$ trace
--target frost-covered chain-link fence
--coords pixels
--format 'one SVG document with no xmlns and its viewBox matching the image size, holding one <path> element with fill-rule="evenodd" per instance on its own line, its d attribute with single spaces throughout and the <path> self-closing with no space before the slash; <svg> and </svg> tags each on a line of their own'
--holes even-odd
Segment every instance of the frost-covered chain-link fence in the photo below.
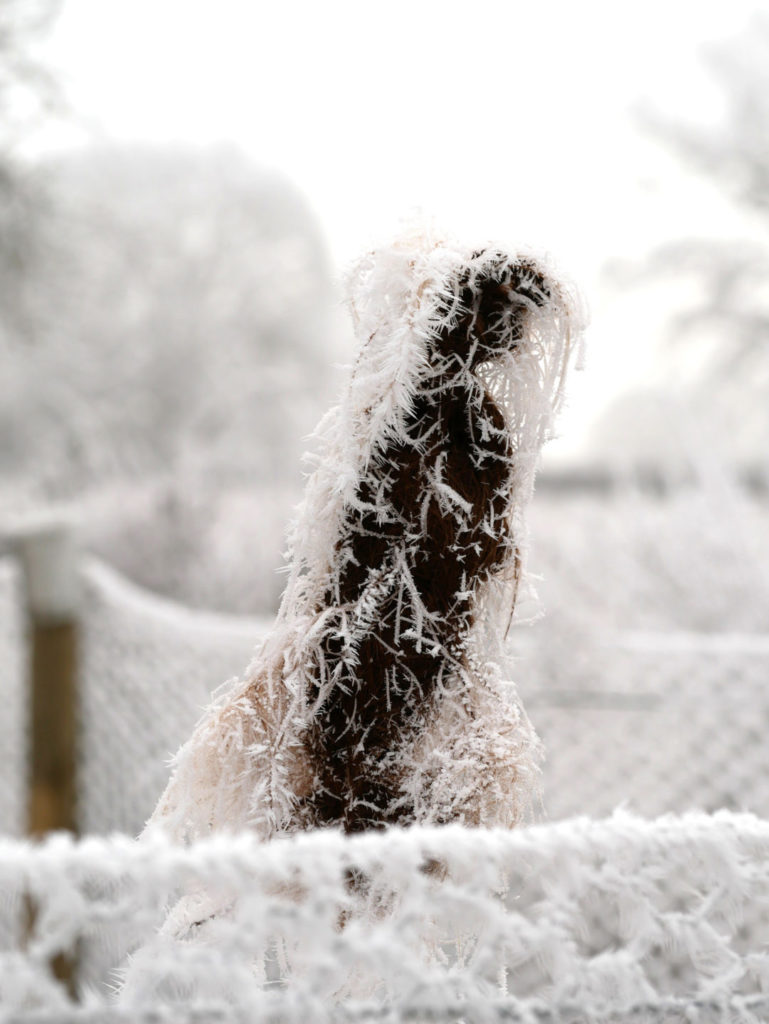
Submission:
<svg viewBox="0 0 769 1024">
<path fill-rule="evenodd" d="M 725 807 L 769 816 L 769 779 L 764 738 L 769 727 L 769 637 L 757 635 L 616 634 L 601 644 L 595 637 L 571 638 L 566 651 L 545 634 L 530 647 L 524 640 L 516 678 L 520 694 L 547 750 L 543 779 L 543 809 L 551 819 L 584 813 L 602 817 L 623 802 L 644 815 Z M 268 622 L 204 615 L 152 597 L 93 560 L 85 569 L 82 699 L 83 739 L 81 819 L 85 831 L 138 831 L 151 810 L 167 779 L 167 759 L 189 734 L 212 690 L 232 676 L 243 672 Z"/>
<path fill-rule="evenodd" d="M 193 611 L 157 597 L 133 585 L 95 559 L 83 562 L 79 623 L 79 714 L 78 817 L 82 832 L 120 831 L 135 834 L 142 828 L 167 780 L 169 759 L 190 732 L 215 688 L 244 670 L 268 624 L 258 619 L 242 619 Z M 24 830 L 25 798 L 25 754 L 27 716 L 25 630 L 21 574 L 13 559 L 0 559 L 0 832 L 19 836 Z"/>
<path fill-rule="evenodd" d="M 96 560 L 85 563 L 82 623 L 81 718 L 83 724 L 79 790 L 79 819 L 83 832 L 123 831 L 133 835 L 140 831 L 167 781 L 169 760 L 189 734 L 215 689 L 246 669 L 256 644 L 267 630 L 269 622 L 196 612 L 156 597 L 134 586 Z"/>
<path fill-rule="evenodd" d="M 30 897 L 38 911 L 29 941 L 11 945 L 0 954 L 0 1019 L 5 1024 L 109 1022 L 340 1021 L 552 1022 L 681 1022 L 758 1024 L 769 1016 L 769 822 L 725 813 L 646 821 L 620 814 L 606 821 L 575 820 L 505 832 L 461 828 L 395 830 L 349 838 L 323 830 L 259 845 L 253 837 L 220 835 L 187 848 L 172 847 L 158 838 L 141 844 L 122 837 L 74 842 L 58 836 L 37 848 L 12 840 L 0 841 L 0 870 L 6 915 Z M 75 952 L 79 944 L 85 977 L 76 1003 L 49 970 L 52 956 Z M 98 948 L 111 950 L 112 964 L 103 959 L 101 977 L 88 964 Z M 180 893 L 182 899 L 159 934 L 157 926 Z M 124 973 L 114 973 L 130 950 L 137 950 Z"/>
<path fill-rule="evenodd" d="M 532 630 L 520 629 L 519 659 L 514 673 L 521 697 L 547 749 L 543 780 L 543 810 L 551 820 L 575 814 L 605 815 L 622 802 L 643 815 L 725 807 L 769 816 L 769 790 L 765 738 L 769 723 L 769 637 L 765 634 L 612 634 L 602 644 L 596 636 L 551 628 L 547 620 Z M 146 593 L 97 561 L 84 562 L 81 608 L 79 818 L 83 831 L 138 833 L 167 781 L 169 758 L 189 734 L 212 691 L 229 677 L 243 673 L 268 622 L 199 613 Z M 9 558 L 0 562 L 0 832 L 20 835 L 24 824 L 25 657 L 22 597 L 18 571 Z"/>
<path fill-rule="evenodd" d="M 769 765 L 765 738 L 769 729 L 769 635 L 747 634 L 623 633 L 600 642 L 595 638 L 572 644 L 569 651 L 537 644 L 519 664 L 520 688 L 530 716 L 546 748 L 542 793 L 546 813 L 553 819 L 581 813 L 604 816 L 621 804 L 648 817 L 694 809 L 712 811 L 724 807 L 769 816 Z"/>
</svg>

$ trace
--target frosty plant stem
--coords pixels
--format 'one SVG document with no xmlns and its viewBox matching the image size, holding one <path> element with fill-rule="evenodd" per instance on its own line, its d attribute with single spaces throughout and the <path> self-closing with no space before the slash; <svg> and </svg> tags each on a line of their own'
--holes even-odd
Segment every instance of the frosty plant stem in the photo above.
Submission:
<svg viewBox="0 0 769 1024">
<path fill-rule="evenodd" d="M 367 255 L 356 266 L 348 285 L 359 350 L 342 400 L 320 424 L 317 463 L 289 536 L 290 574 L 276 625 L 243 679 L 218 698 L 177 757 L 174 773 L 152 819 L 179 837 L 193 837 L 215 829 L 253 828 L 262 835 L 328 825 L 351 831 L 420 821 L 512 826 L 525 810 L 536 771 L 537 740 L 506 676 L 503 638 L 513 610 L 526 550 L 524 511 L 532 490 L 536 460 L 562 398 L 564 376 L 583 324 L 576 300 L 542 260 L 531 255 L 510 255 L 497 246 L 470 249 L 420 234 Z"/>
</svg>

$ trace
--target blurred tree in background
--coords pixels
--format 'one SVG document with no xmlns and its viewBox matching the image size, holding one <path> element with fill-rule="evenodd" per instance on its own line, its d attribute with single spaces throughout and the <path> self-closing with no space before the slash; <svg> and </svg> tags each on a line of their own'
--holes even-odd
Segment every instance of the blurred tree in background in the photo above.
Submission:
<svg viewBox="0 0 769 1024">
<path fill-rule="evenodd" d="M 707 423 L 707 440 L 720 447 L 720 454 L 748 468 L 769 467 L 769 211 L 769 15 L 757 13 L 742 34 L 707 49 L 703 57 L 722 98 L 721 110 L 708 126 L 685 123 L 646 106 L 639 115 L 644 126 L 694 168 L 727 192 L 750 219 L 751 231 L 743 238 L 683 239 L 658 248 L 640 276 L 642 281 L 673 275 L 692 278 L 699 285 L 694 301 L 671 319 L 669 334 L 671 362 L 677 380 L 689 386 L 700 424 Z"/>
<path fill-rule="evenodd" d="M 4 0 L 0 5 L 0 303 L 2 307 L 2 326 L 17 332 L 23 329 L 26 319 L 24 314 L 29 298 L 25 284 L 25 274 L 39 254 L 40 220 L 44 214 L 46 195 L 41 176 L 26 157 L 25 148 L 53 118 L 61 116 L 64 103 L 56 78 L 37 55 L 37 48 L 52 28 L 61 8 L 61 0 Z"/>
<path fill-rule="evenodd" d="M 720 98 L 705 123 L 697 123 L 647 102 L 636 114 L 645 131 L 727 198 L 735 233 L 731 238 L 720 224 L 703 223 L 697 238 L 685 237 L 657 246 L 641 263 L 609 263 L 608 283 L 635 288 L 637 302 L 657 307 L 667 319 L 663 351 L 644 380 L 613 403 L 593 429 L 588 455 L 609 465 L 629 486 L 608 496 L 572 495 L 567 507 L 535 497 L 532 568 L 545 578 L 539 592 L 549 613 L 541 625 L 541 652 L 552 659 L 552 678 L 570 678 L 584 638 L 608 628 L 627 629 L 765 632 L 769 614 L 769 388 L 769 15 L 756 15 L 741 34 L 707 48 L 702 57 Z M 663 485 L 651 493 L 635 489 L 644 474 Z M 750 489 L 734 485 L 735 477 L 758 485 Z"/>
<path fill-rule="evenodd" d="M 6 524 L 38 507 L 76 502 L 88 544 L 142 584 L 193 603 L 245 611 L 271 610 L 282 583 L 276 575 L 286 517 L 301 488 L 300 456 L 307 436 L 328 404 L 332 388 L 331 364 L 345 343 L 333 345 L 336 309 L 323 236 L 301 194 L 280 174 L 257 165 L 232 148 L 207 149 L 91 144 L 57 155 L 38 143 L 52 119 L 67 111 L 55 78 L 36 54 L 61 7 L 52 0 L 4 0 L 0 5 L 0 404 L 0 507 Z M 237 565 L 239 582 L 223 601 L 211 579 L 214 561 L 224 577 Z M 252 538 L 244 570 L 243 526 Z"/>
<path fill-rule="evenodd" d="M 723 184 L 740 202 L 769 219 L 769 54 L 769 14 L 757 13 L 745 31 L 731 40 L 708 48 L 704 55 L 705 62 L 720 87 L 723 98 L 723 114 L 716 125 L 704 128 L 646 113 L 645 120 L 649 126 L 694 165 Z"/>
<path fill-rule="evenodd" d="M 62 99 L 56 78 L 47 67 L 36 55 L 36 47 L 51 29 L 61 9 L 62 0 L 3 0 L 0 10 L 0 143 L 2 150 L 3 178 L 8 181 L 10 164 L 15 150 L 31 133 L 47 122 L 51 115 L 59 109 Z"/>
<path fill-rule="evenodd" d="M 22 332 L 9 340 L 4 360 L 16 377 L 10 403 L 4 404 L 0 471 L 46 500 L 78 497 L 110 480 L 196 473 L 218 486 L 228 474 L 248 480 L 298 478 L 296 445 L 317 419 L 328 359 L 329 272 L 321 239 L 305 204 L 286 181 L 232 152 L 129 147 L 85 150 L 47 162 L 49 204 L 39 230 L 46 238 L 23 277 L 35 300 L 15 313 Z"/>
<path fill-rule="evenodd" d="M 0 409 L 0 499 L 6 510 L 65 501 L 78 502 L 90 546 L 143 585 L 196 604 L 225 606 L 234 611 L 271 610 L 283 583 L 276 577 L 286 517 L 301 488 L 300 456 L 305 438 L 329 402 L 332 385 L 332 287 L 324 243 L 303 198 L 281 175 L 262 169 L 234 151 L 133 147 L 89 148 L 45 161 L 47 199 L 38 210 L 35 247 L 0 313 L 5 396 Z M 212 591 L 211 560 L 222 566 L 241 564 L 239 580 L 225 603 Z M 251 571 L 243 571 L 242 527 L 255 540 L 249 555 Z"/>
</svg>

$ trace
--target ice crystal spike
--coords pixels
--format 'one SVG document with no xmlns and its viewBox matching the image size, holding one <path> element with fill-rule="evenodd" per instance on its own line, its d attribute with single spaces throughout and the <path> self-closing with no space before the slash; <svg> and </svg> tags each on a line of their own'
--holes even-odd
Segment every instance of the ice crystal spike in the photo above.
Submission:
<svg viewBox="0 0 769 1024">
<path fill-rule="evenodd" d="M 321 826 L 340 826 L 347 832 L 417 822 L 512 826 L 523 815 L 536 773 L 537 740 L 504 672 L 503 637 L 512 614 L 526 553 L 525 507 L 531 495 L 536 460 L 562 398 L 564 377 L 584 324 L 578 301 L 542 258 L 510 253 L 495 244 L 467 250 L 452 242 L 411 235 L 361 258 L 349 277 L 349 300 L 360 348 L 340 403 L 319 427 L 320 456 L 289 534 L 290 573 L 276 624 L 242 681 L 213 704 L 177 757 L 174 773 L 152 819 L 182 839 L 219 829 L 254 828 L 261 836 Z"/>
</svg>

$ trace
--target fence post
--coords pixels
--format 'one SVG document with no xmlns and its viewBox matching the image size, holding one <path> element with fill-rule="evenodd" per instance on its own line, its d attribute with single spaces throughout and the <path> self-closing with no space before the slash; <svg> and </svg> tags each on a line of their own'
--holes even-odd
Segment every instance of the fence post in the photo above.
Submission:
<svg viewBox="0 0 769 1024">
<path fill-rule="evenodd" d="M 14 546 L 22 567 L 25 584 L 29 652 L 28 663 L 28 686 L 27 833 L 38 838 L 53 830 L 77 831 L 77 678 L 78 638 L 77 619 L 79 598 L 78 557 L 72 524 L 62 519 L 37 523 L 16 536 Z M 51 970 L 74 997 L 77 971 L 77 952 L 52 956 Z M 36 908 L 32 900 L 27 902 L 27 932 L 33 934 Z"/>
<path fill-rule="evenodd" d="M 77 832 L 76 782 L 77 750 L 77 617 L 79 598 L 77 553 L 72 524 L 60 519 L 37 524 L 16 538 L 16 547 L 24 572 L 29 644 L 29 692 L 30 696 L 29 729 L 27 829 L 29 835 L 38 836 L 59 828 Z"/>
</svg>

